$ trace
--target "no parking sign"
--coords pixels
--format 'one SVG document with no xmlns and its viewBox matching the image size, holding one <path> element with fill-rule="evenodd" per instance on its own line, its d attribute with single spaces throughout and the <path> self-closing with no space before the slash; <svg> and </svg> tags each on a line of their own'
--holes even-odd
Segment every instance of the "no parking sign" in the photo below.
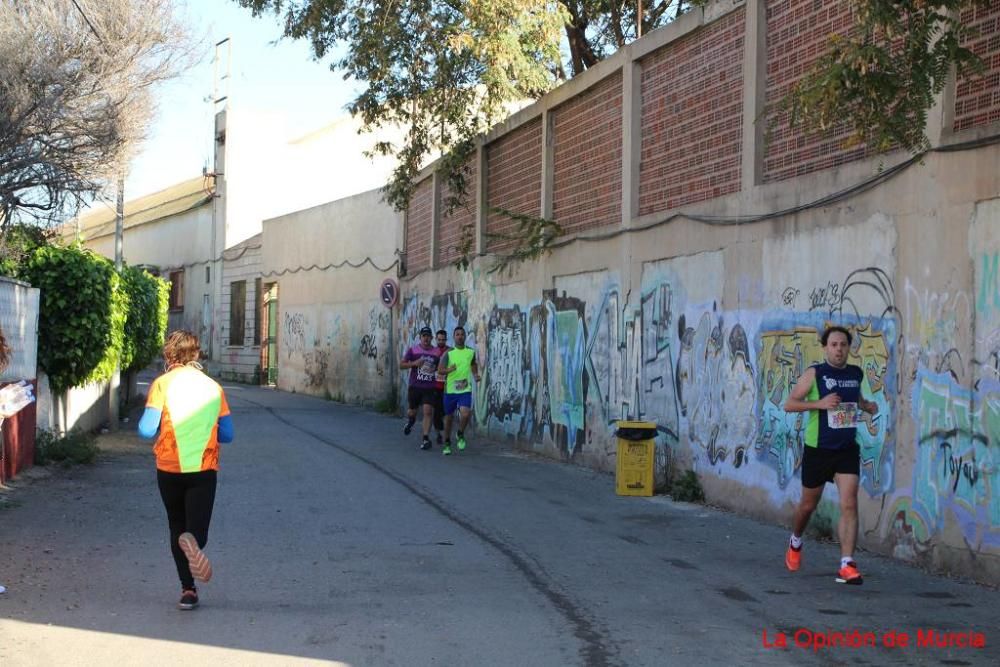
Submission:
<svg viewBox="0 0 1000 667">
<path fill-rule="evenodd" d="M 399 295 L 399 285 L 394 279 L 386 278 L 381 284 L 379 289 L 380 299 L 384 306 L 391 308 L 395 306 L 398 301 Z"/>
</svg>

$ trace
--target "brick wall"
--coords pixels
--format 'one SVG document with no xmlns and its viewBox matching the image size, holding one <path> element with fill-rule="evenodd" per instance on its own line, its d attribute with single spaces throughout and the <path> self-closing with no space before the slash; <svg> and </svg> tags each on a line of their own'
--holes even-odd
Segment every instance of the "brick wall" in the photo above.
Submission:
<svg viewBox="0 0 1000 667">
<path fill-rule="evenodd" d="M 493 142 L 487 148 L 488 181 L 487 200 L 489 209 L 496 207 L 519 213 L 534 215 L 540 214 L 541 199 L 542 126 L 540 118 L 527 123 Z M 501 252 L 514 246 L 516 241 L 490 239 L 489 234 L 513 234 L 518 224 L 508 217 L 489 210 L 485 228 L 487 248 L 491 252 Z"/>
<path fill-rule="evenodd" d="M 768 0 L 767 5 L 767 65 L 766 102 L 769 107 L 779 102 L 792 87 L 827 49 L 830 34 L 847 34 L 853 24 L 850 3 L 843 0 Z M 787 115 L 778 116 L 766 147 L 764 166 L 764 178 L 765 182 L 778 181 L 836 166 L 863 158 L 867 153 L 864 146 L 845 147 L 844 142 L 850 132 L 846 125 L 835 128 L 829 136 L 820 137 L 808 136 L 801 130 L 790 130 Z"/>
<path fill-rule="evenodd" d="M 962 130 L 992 123 L 1000 122 L 1000 0 L 994 0 L 987 8 L 966 8 L 961 15 L 962 23 L 972 28 L 977 34 L 966 43 L 984 61 L 985 69 L 983 76 L 964 79 L 958 82 L 956 92 L 954 130 Z"/>
<path fill-rule="evenodd" d="M 448 206 L 448 199 L 452 191 L 444 178 L 441 184 L 441 200 L 442 212 L 439 231 L 438 256 L 438 265 L 444 265 L 454 262 L 460 255 L 459 249 L 463 239 L 463 229 L 470 226 L 474 229 L 476 221 L 476 192 L 478 176 L 477 161 L 474 157 L 467 162 L 462 171 L 465 181 L 465 193 L 462 205 L 453 210 L 450 214 L 446 213 Z"/>
<path fill-rule="evenodd" d="M 415 186 L 407 211 L 405 237 L 406 267 L 407 273 L 412 274 L 430 267 L 430 248 L 432 228 L 433 198 L 433 178 L 427 178 Z"/>
<path fill-rule="evenodd" d="M 638 215 L 648 215 L 740 191 L 743 132 L 743 78 L 746 7 L 739 7 L 645 56 L 642 61 L 639 137 Z M 568 234 L 620 223 L 622 204 L 622 74 L 619 70 L 551 109 L 552 214 Z M 766 108 L 774 108 L 829 47 L 831 36 L 848 34 L 855 26 L 851 3 L 844 0 L 765 0 L 767 28 L 764 92 Z M 539 216 L 542 198 L 543 119 L 540 115 L 487 145 L 487 209 L 499 208 Z M 851 129 L 846 123 L 821 136 L 790 129 L 786 114 L 758 119 L 767 126 L 762 181 L 779 182 L 869 157 L 871 153 L 864 145 L 848 145 Z M 980 33 L 969 42 L 986 63 L 986 76 L 958 83 L 955 130 L 1000 122 L 1000 0 L 994 0 L 987 9 L 965 10 L 962 19 Z M 406 242 L 409 271 L 416 272 L 431 266 L 431 184 L 429 179 L 418 186 L 410 206 Z M 437 263 L 443 266 L 455 260 L 463 226 L 475 224 L 474 196 L 467 207 L 441 219 Z M 518 239 L 500 240 L 495 235 L 516 235 L 517 221 L 488 209 L 484 230 L 488 252 L 505 252 L 515 245 Z M 476 183 L 475 164 L 470 164 L 469 183 Z"/>
<path fill-rule="evenodd" d="M 554 144 L 553 153 L 554 176 L 553 181 L 553 216 L 567 234 L 607 225 L 619 224 L 621 219 L 622 119 L 622 78 L 620 70 L 555 109 L 553 123 Z"/>
<path fill-rule="evenodd" d="M 742 67 L 745 30 L 745 9 L 738 9 L 720 20 L 684 37 L 653 53 L 642 61 L 642 141 L 639 184 L 639 214 L 645 215 L 739 191 L 741 162 L 743 74 Z"/>
</svg>

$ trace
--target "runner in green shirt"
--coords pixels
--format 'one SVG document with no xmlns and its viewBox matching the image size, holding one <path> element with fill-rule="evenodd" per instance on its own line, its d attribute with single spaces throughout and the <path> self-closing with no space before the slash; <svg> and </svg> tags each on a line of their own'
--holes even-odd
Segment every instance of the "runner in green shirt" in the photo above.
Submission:
<svg viewBox="0 0 1000 667">
<path fill-rule="evenodd" d="M 446 377 L 446 384 L 444 400 L 445 424 L 445 441 L 443 451 L 444 455 L 451 455 L 450 438 L 455 410 L 459 410 L 460 418 L 457 433 L 457 447 L 460 451 L 465 449 L 466 445 L 464 434 L 470 420 L 472 404 L 472 377 L 479 383 L 480 377 L 475 350 L 465 346 L 466 332 L 462 326 L 454 328 L 453 337 L 454 347 L 448 350 L 443 356 L 439 365 L 439 376 Z"/>
</svg>

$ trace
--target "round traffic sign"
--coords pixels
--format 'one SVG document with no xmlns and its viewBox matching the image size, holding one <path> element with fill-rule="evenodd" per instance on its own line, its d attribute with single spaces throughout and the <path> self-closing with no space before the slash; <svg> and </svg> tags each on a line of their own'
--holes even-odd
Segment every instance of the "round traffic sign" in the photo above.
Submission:
<svg viewBox="0 0 1000 667">
<path fill-rule="evenodd" d="M 382 304 L 388 308 L 392 308 L 398 302 L 399 294 L 399 285 L 394 279 L 386 278 L 380 285 L 379 293 Z"/>
</svg>

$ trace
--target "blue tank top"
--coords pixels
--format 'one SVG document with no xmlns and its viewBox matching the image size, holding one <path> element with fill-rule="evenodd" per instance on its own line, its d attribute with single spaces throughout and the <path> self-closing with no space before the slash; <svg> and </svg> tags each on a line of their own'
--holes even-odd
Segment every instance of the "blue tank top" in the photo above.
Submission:
<svg viewBox="0 0 1000 667">
<path fill-rule="evenodd" d="M 861 397 L 861 388 L 863 373 L 860 367 L 850 364 L 841 369 L 824 362 L 811 367 L 815 370 L 814 384 L 806 398 L 807 401 L 817 401 L 831 393 L 838 394 L 842 403 L 834 410 L 810 410 L 805 437 L 805 445 L 826 449 L 838 449 L 851 446 L 855 443 L 857 426 L 861 413 L 858 402 Z"/>
</svg>

